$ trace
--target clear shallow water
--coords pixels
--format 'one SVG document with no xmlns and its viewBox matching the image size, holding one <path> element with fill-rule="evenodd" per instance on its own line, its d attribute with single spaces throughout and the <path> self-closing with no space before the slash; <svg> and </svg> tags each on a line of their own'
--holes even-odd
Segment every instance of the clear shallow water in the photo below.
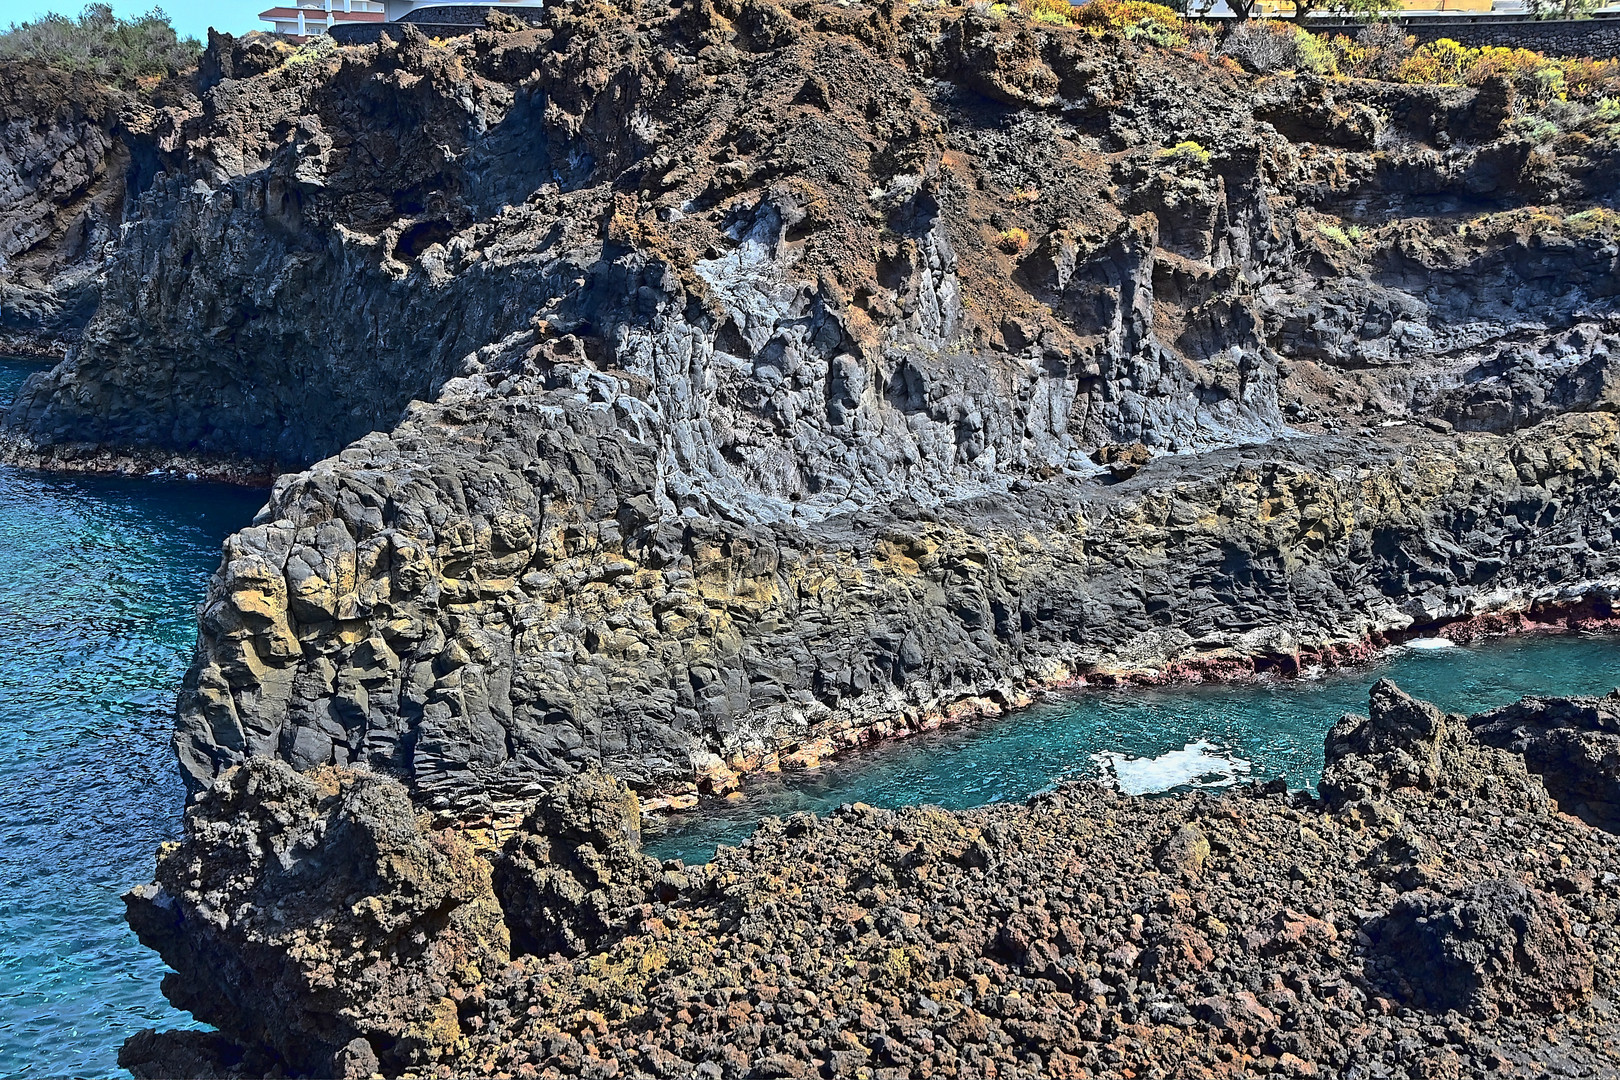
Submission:
<svg viewBox="0 0 1620 1080">
<path fill-rule="evenodd" d="M 265 499 L 261 491 L 159 480 L 53 477 L 0 467 L 0 793 L 0 1076 L 117 1076 L 116 1050 L 128 1033 L 146 1026 L 184 1026 L 191 1019 L 166 1005 L 157 988 L 166 968 L 138 943 L 122 921 L 121 891 L 149 879 L 155 846 L 178 835 L 183 793 L 169 747 L 172 704 L 195 638 L 194 611 L 225 535 L 246 524 Z M 0 358 L 0 409 L 37 366 Z"/>
<path fill-rule="evenodd" d="M 1008 717 L 918 736 L 851 755 L 809 773 L 750 782 L 743 800 L 710 805 L 670 818 L 665 829 L 648 837 L 647 850 L 660 857 L 705 862 L 719 843 L 734 844 L 749 836 L 760 817 L 806 811 L 822 813 L 857 800 L 885 808 L 927 802 L 954 809 L 1018 800 L 1063 781 L 1106 777 L 1128 791 L 1153 791 L 1285 777 L 1292 788 L 1312 787 L 1320 777 L 1324 734 L 1345 711 L 1366 712 L 1369 687 L 1380 677 L 1391 677 L 1405 690 L 1456 712 L 1475 712 L 1531 694 L 1600 694 L 1620 686 L 1620 639 L 1598 635 L 1509 637 L 1468 647 L 1435 647 L 1433 641 L 1396 649 L 1374 664 L 1300 680 L 1277 679 L 1245 684 L 1091 690 L 1052 698 Z"/>
</svg>

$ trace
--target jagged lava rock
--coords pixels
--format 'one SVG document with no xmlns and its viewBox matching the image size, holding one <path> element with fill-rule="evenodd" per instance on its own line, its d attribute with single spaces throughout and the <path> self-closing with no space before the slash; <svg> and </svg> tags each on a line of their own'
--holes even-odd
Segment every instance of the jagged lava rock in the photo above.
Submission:
<svg viewBox="0 0 1620 1080">
<path fill-rule="evenodd" d="M 1434 705 L 1411 698 L 1388 679 L 1380 679 L 1370 691 L 1371 709 L 1368 717 L 1346 714 L 1326 735 L 1324 769 L 1318 790 L 1335 806 L 1356 800 L 1376 798 L 1390 790 L 1407 786 L 1429 791 L 1438 783 L 1440 771 L 1440 746 L 1446 730 L 1446 718 Z"/>
<path fill-rule="evenodd" d="M 1273 786 L 1140 799 L 1091 784 L 1069 784 L 1020 804 L 950 813 L 930 806 L 891 811 L 855 804 L 828 815 L 767 819 L 752 838 L 703 866 L 655 875 L 635 869 L 633 798 L 621 781 L 587 773 L 542 802 L 500 856 L 525 886 L 499 890 L 516 942 L 520 922 L 552 935 L 544 951 L 485 972 L 476 1020 L 437 1070 L 454 1075 L 686 1077 L 1166 1076 L 1265 1075 L 1425 1078 L 1509 1071 L 1608 1076 L 1620 1068 L 1620 1025 L 1607 1003 L 1620 987 L 1620 838 L 1561 813 L 1519 755 L 1480 744 L 1469 731 L 1385 683 L 1372 695 L 1362 737 L 1336 737 L 1336 762 L 1378 796 L 1342 806 Z M 242 1076 L 229 1060 L 273 1061 L 259 1045 L 208 1058 L 208 1046 L 187 1032 L 174 1040 L 175 1059 Z M 163 1061 L 164 1036 L 131 1039 L 129 1055 Z M 1438 761 L 1429 787 L 1415 786 L 1412 762 Z"/>
<path fill-rule="evenodd" d="M 391 1073 L 447 1059 L 468 1034 L 462 1020 L 477 1013 L 485 981 L 508 962 L 508 936 L 485 862 L 457 833 L 428 829 L 398 782 L 382 777 L 323 768 L 301 776 L 282 762 L 259 758 L 225 775 L 187 809 L 185 839 L 160 851 L 155 881 L 126 893 L 129 923 L 174 971 L 163 980 L 165 996 L 235 1042 L 260 1051 L 246 1066 L 269 1059 L 301 1074 L 342 1076 L 367 1061 Z M 152 1051 L 137 1038 L 120 1060 L 133 1071 Z M 144 1075 L 173 1076 L 173 1061 Z M 207 1047 L 186 1044 L 185 1053 L 203 1053 Z"/>
<path fill-rule="evenodd" d="M 594 770 L 567 779 L 539 800 L 494 863 L 493 884 L 506 915 L 514 953 L 580 955 L 629 925 L 634 912 L 654 894 L 671 900 L 682 879 L 677 875 L 665 875 L 658 862 L 640 852 L 640 811 L 636 796 L 622 781 Z"/>
<path fill-rule="evenodd" d="M 1509 878 L 1489 878 L 1471 884 L 1454 897 L 1423 890 L 1402 895 L 1389 914 L 1368 929 L 1374 978 L 1396 976 L 1395 992 L 1427 1009 L 1443 1013 L 1449 1010 L 1487 1017 L 1497 1010 L 1563 1013 L 1585 1002 L 1592 991 L 1593 968 L 1590 950 L 1573 933 L 1565 907 L 1557 897 Z"/>
<path fill-rule="evenodd" d="M 1564 810 L 1610 831 L 1620 831 L 1620 690 L 1602 698 L 1532 698 L 1475 716 L 1470 721 L 1476 739 L 1523 755 L 1529 768 L 1538 774 Z"/>
</svg>

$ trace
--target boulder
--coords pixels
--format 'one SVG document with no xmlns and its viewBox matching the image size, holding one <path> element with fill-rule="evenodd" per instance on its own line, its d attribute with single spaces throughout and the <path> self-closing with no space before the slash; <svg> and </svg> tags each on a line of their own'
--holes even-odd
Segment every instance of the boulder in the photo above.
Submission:
<svg viewBox="0 0 1620 1080">
<path fill-rule="evenodd" d="M 481 983 L 508 962 L 508 938 L 485 862 L 459 834 L 429 829 L 396 780 L 328 767 L 301 775 L 279 760 L 259 758 L 226 773 L 187 810 L 185 839 L 161 850 L 154 881 L 126 893 L 127 919 L 139 937 L 175 970 L 162 983 L 167 998 L 235 1043 L 268 1052 L 280 1066 L 295 1072 L 342 1076 L 431 1065 L 452 1051 L 482 999 Z M 141 1060 L 147 1075 L 188 1075 L 213 1046 L 196 1046 L 191 1033 L 151 1036 L 132 1038 L 127 1055 Z"/>
<path fill-rule="evenodd" d="M 1508 878 L 1489 878 L 1450 895 L 1422 889 L 1400 897 L 1388 915 L 1370 926 L 1369 976 L 1402 999 L 1431 1012 L 1457 1011 L 1486 1018 L 1513 1012 L 1553 1013 L 1567 1011 L 1585 1002 L 1592 992 L 1594 973 L 1592 952 L 1574 933 L 1564 904 L 1555 896 Z"/>
<path fill-rule="evenodd" d="M 1528 769 L 1538 775 L 1561 809 L 1611 832 L 1620 832 L 1620 689 L 1602 698 L 1555 699 L 1528 697 L 1517 703 L 1474 716 L 1468 721 L 1475 737 L 1486 744 L 1523 755 Z"/>
<path fill-rule="evenodd" d="M 1373 799 L 1399 788 L 1433 789 L 1440 775 L 1440 747 L 1446 728 L 1445 716 L 1435 705 L 1409 697 L 1388 679 L 1380 679 L 1370 691 L 1370 716 L 1347 714 L 1329 731 L 1325 741 L 1325 764 L 1319 792 L 1335 808 L 1356 800 Z"/>
<path fill-rule="evenodd" d="M 639 908 L 661 890 L 675 887 L 656 861 L 640 852 L 640 812 L 637 797 L 622 781 L 593 769 L 561 783 L 529 812 L 517 833 L 507 843 L 494 869 L 494 885 L 504 907 L 515 953 L 578 956 L 630 924 Z"/>
</svg>

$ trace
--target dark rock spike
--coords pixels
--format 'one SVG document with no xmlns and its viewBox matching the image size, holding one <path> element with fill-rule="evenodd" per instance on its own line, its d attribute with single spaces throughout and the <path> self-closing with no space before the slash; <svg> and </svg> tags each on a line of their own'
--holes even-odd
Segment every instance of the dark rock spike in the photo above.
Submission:
<svg viewBox="0 0 1620 1080">
<path fill-rule="evenodd" d="M 1446 716 L 1434 705 L 1408 696 L 1389 679 L 1380 679 L 1370 690 L 1370 716 L 1345 715 L 1329 732 L 1325 741 L 1325 766 L 1319 790 L 1330 805 L 1337 806 L 1356 800 L 1375 799 L 1395 789 L 1409 787 L 1430 791 L 1439 779 L 1441 767 L 1440 748 L 1446 732 Z"/>
</svg>

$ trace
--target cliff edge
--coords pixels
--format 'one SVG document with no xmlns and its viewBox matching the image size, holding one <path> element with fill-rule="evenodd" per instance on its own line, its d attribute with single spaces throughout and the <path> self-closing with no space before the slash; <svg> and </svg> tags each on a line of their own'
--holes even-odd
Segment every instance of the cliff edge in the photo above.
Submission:
<svg viewBox="0 0 1620 1080">
<path fill-rule="evenodd" d="M 468 819 L 513 812 L 558 780 L 592 765 L 681 800 L 732 786 L 741 771 L 802 766 L 859 741 L 1012 705 L 1065 680 L 1297 665 L 1461 618 L 1609 619 L 1616 581 L 1616 465 L 1614 132 L 1601 124 L 1550 139 L 1523 124 L 1534 103 L 1500 80 L 1478 90 L 1298 76 L 1256 77 L 1207 56 L 973 7 L 699 1 L 547 8 L 543 25 L 434 43 L 407 26 L 377 46 L 274 49 L 216 37 L 177 139 L 185 154 L 143 191 L 103 272 L 100 307 L 63 365 L 29 382 L 0 429 L 12 459 L 53 463 L 123 451 L 288 468 L 255 525 L 232 538 L 203 608 L 197 654 L 182 694 L 176 746 L 193 790 L 248 757 L 377 769 L 404 778 L 435 812 Z"/>
</svg>

